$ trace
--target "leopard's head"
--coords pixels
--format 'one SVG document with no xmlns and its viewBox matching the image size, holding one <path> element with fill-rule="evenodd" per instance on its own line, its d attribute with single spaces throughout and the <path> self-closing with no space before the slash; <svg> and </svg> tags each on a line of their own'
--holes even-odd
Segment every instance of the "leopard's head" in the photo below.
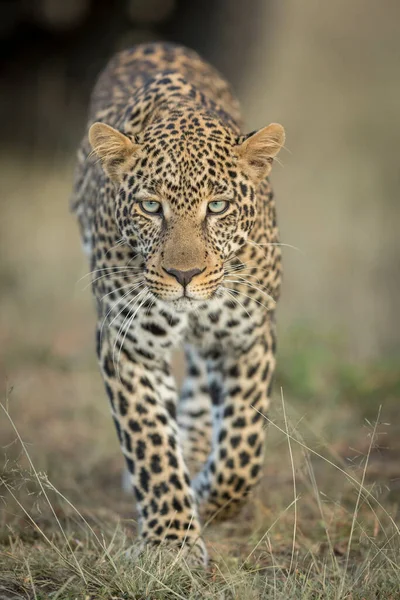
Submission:
<svg viewBox="0 0 400 600">
<path fill-rule="evenodd" d="M 166 118 L 155 120 L 138 135 L 131 137 L 103 123 L 94 123 L 88 134 L 93 150 L 100 158 L 106 174 L 116 184 L 115 217 L 117 226 L 123 238 L 142 254 L 145 266 L 144 276 L 149 290 L 159 298 L 168 301 L 177 301 L 183 297 L 189 300 L 207 300 L 214 296 L 224 277 L 224 264 L 245 242 L 257 219 L 256 191 L 259 184 L 268 174 L 274 158 L 284 144 L 284 131 L 281 125 L 273 124 L 247 136 L 238 136 L 211 115 L 181 110 L 177 110 Z"/>
</svg>

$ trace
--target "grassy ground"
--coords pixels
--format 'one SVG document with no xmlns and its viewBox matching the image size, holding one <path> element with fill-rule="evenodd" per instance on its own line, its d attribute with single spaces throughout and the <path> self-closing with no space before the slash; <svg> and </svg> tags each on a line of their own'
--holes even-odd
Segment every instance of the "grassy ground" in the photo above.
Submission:
<svg viewBox="0 0 400 600">
<path fill-rule="evenodd" d="M 93 341 L 93 312 L 85 280 L 77 282 L 87 269 L 82 261 L 75 226 L 65 210 L 70 168 L 47 165 L 28 172 L 14 161 L 3 160 L 10 184 L 3 201 L 0 234 L 1 255 L 0 274 L 0 375 L 3 388 L 0 413 L 1 470 L 0 598 L 103 599 L 181 598 L 400 599 L 400 521 L 398 507 L 400 496 L 400 430 L 397 407 L 400 396 L 399 361 L 363 366 L 348 365 L 338 340 L 317 338 L 305 327 L 292 332 L 280 344 L 280 370 L 268 424 L 266 462 L 262 483 L 236 521 L 206 526 L 205 537 L 212 559 L 208 573 L 194 572 L 183 561 L 155 551 L 137 559 L 128 556 L 134 549 L 135 524 L 132 498 L 120 491 L 122 460 L 94 358 Z"/>
</svg>

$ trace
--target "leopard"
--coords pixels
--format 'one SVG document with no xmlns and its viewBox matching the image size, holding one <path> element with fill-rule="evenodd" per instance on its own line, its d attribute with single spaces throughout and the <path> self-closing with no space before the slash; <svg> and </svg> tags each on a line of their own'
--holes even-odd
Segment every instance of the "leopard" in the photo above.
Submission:
<svg viewBox="0 0 400 600">
<path fill-rule="evenodd" d="M 206 566 L 209 558 L 202 530 L 209 520 L 231 518 L 243 508 L 261 477 L 264 457 L 265 419 L 270 400 L 276 361 L 276 305 L 280 294 L 282 267 L 275 203 L 268 175 L 285 140 L 285 130 L 278 122 L 245 134 L 238 100 L 225 78 L 193 50 L 172 43 L 156 42 L 137 45 L 116 54 L 101 73 L 92 92 L 87 126 L 78 152 L 72 202 L 90 267 L 90 281 L 97 310 L 96 343 L 97 357 L 136 504 L 139 551 L 160 546 L 185 557 L 193 565 Z M 177 348 L 185 355 L 186 377 L 179 387 L 172 367 Z"/>
</svg>

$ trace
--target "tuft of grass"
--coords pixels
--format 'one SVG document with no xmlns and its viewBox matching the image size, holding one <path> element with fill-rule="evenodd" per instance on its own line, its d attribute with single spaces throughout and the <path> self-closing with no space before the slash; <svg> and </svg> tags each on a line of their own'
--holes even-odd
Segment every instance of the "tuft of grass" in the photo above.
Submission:
<svg viewBox="0 0 400 600">
<path fill-rule="evenodd" d="M 68 543 L 63 534 L 53 531 L 50 544 L 41 535 L 21 538 L 12 526 L 7 540 L 3 540 L 0 558 L 0 589 L 9 596 L 70 599 L 75 598 L 111 599 L 166 598 L 203 599 L 220 598 L 282 598 L 304 599 L 325 598 L 329 599 L 346 598 L 358 599 L 381 598 L 398 598 L 399 576 L 395 569 L 388 568 L 384 546 L 347 570 L 338 560 L 338 569 L 333 568 L 329 560 L 310 551 L 307 555 L 296 554 L 296 567 L 289 570 L 290 551 L 286 561 L 282 556 L 273 558 L 273 544 L 271 540 L 256 562 L 246 561 L 243 565 L 234 564 L 222 556 L 216 556 L 208 572 L 192 571 L 182 559 L 178 561 L 162 549 L 148 550 L 134 560 L 129 558 L 130 542 L 125 529 L 120 525 L 113 531 L 104 526 L 100 544 L 87 532 L 80 531 L 66 518 L 65 527 Z M 79 571 L 75 565 L 76 560 L 80 566 Z"/>
<path fill-rule="evenodd" d="M 152 598 L 156 599 L 173 598 L 193 599 L 230 598 L 282 598 L 304 599 L 325 598 L 329 599 L 346 598 L 356 599 L 383 598 L 398 598 L 399 576 L 394 569 L 388 569 L 387 559 L 383 554 L 384 550 L 370 555 L 347 571 L 339 565 L 339 571 L 333 570 L 329 560 L 320 558 L 314 554 L 297 558 L 295 569 L 290 570 L 282 558 L 268 561 L 267 555 L 261 556 L 258 562 L 252 563 L 248 562 L 240 567 L 231 564 L 222 557 L 215 559 L 208 572 L 192 571 L 183 560 L 177 561 L 163 550 L 149 550 L 134 560 L 130 559 L 128 552 L 131 548 L 125 529 L 120 526 L 112 532 L 103 529 L 103 545 L 96 544 L 91 536 L 76 532 L 70 524 L 65 524 L 68 535 L 68 544 L 60 533 L 53 532 L 51 545 L 39 539 L 22 540 L 11 529 L 8 542 L 3 544 L 0 559 L 0 590 L 20 597 L 31 597 L 34 589 L 37 598 L 92 598 L 97 600 Z M 75 559 L 80 564 L 79 572 L 74 565 Z M 71 560 L 71 548 L 74 555 L 74 561 Z M 272 554 L 272 543 L 268 549 Z"/>
</svg>

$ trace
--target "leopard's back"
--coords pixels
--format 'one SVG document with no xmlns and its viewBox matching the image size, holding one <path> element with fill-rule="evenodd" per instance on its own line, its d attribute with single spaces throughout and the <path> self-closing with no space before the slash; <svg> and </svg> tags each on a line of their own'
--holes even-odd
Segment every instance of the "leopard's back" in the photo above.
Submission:
<svg viewBox="0 0 400 600">
<path fill-rule="evenodd" d="M 153 82 L 158 79 L 158 86 L 157 95 L 161 99 L 181 90 L 168 90 L 168 76 L 177 75 L 182 80 L 176 84 L 180 88 L 179 83 L 186 82 L 202 92 L 204 106 L 210 100 L 220 105 L 239 125 L 241 120 L 239 105 L 230 86 L 217 70 L 205 61 L 194 51 L 184 47 L 170 43 L 152 43 L 136 46 L 119 53 L 112 58 L 99 78 L 93 92 L 89 116 L 89 122 L 105 119 L 106 115 L 108 124 L 114 125 L 121 119 L 121 115 L 127 105 L 135 104 L 139 110 L 140 105 L 145 105 L 151 99 L 146 96 L 146 90 L 150 92 Z M 135 120 L 135 124 L 139 127 L 145 123 Z"/>
</svg>

